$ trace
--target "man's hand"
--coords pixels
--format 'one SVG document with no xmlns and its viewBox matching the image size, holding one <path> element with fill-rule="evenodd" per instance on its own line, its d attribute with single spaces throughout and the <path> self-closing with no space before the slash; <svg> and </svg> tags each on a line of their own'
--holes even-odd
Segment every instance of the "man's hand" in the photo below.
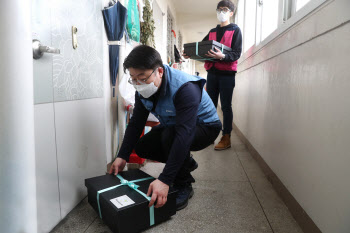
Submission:
<svg viewBox="0 0 350 233">
<path fill-rule="evenodd" d="M 149 186 L 148 193 L 147 191 L 147 196 L 150 196 L 152 193 L 150 204 L 149 202 L 149 207 L 151 207 L 157 200 L 157 203 L 154 208 L 158 208 L 163 206 L 167 201 L 167 197 L 169 189 L 169 186 L 166 184 L 157 179 L 156 180 L 152 182 Z"/>
<path fill-rule="evenodd" d="M 191 57 L 186 55 L 188 54 L 184 53 L 184 50 L 182 55 L 185 59 L 189 59 Z"/>
<path fill-rule="evenodd" d="M 117 158 L 113 163 L 110 169 L 109 174 L 115 173 L 113 174 L 116 175 L 123 170 L 126 164 L 126 160 L 125 160 L 121 158 Z"/>
<path fill-rule="evenodd" d="M 206 56 L 216 59 L 222 59 L 225 55 L 220 51 L 222 50 L 220 50 L 215 47 L 214 50 L 215 48 L 216 52 L 212 50 L 208 51 L 208 54 L 207 52 Z"/>
</svg>

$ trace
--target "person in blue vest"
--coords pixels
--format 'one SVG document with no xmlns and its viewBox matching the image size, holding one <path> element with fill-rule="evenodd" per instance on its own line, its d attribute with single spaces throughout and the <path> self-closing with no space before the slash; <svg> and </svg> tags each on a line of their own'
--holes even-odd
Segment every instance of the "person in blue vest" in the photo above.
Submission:
<svg viewBox="0 0 350 233">
<path fill-rule="evenodd" d="M 242 49 L 242 35 L 240 29 L 236 24 L 230 23 L 230 19 L 233 15 L 234 11 L 234 4 L 229 0 L 223 0 L 218 3 L 216 11 L 218 19 L 220 23 L 215 28 L 211 29 L 207 36 L 202 41 L 214 40 L 231 48 L 233 50 L 224 55 L 218 48 L 216 51 L 210 50 L 207 54 L 208 58 L 213 58 L 219 60 L 216 62 L 206 61 L 204 66 L 208 73 L 207 78 L 207 91 L 215 106 L 217 108 L 218 98 L 220 94 L 221 107 L 223 114 L 223 124 L 222 137 L 219 143 L 213 148 L 216 150 L 224 150 L 231 147 L 230 135 L 231 135 L 233 119 L 232 104 L 232 98 L 235 85 L 235 75 L 237 71 L 237 61 L 240 57 Z M 185 54 L 183 54 L 185 58 L 191 58 Z"/>
<path fill-rule="evenodd" d="M 129 71 L 130 75 L 129 83 L 133 85 L 136 90 L 134 111 L 126 130 L 122 145 L 116 159 L 111 166 L 109 173 L 114 175 L 123 170 L 133 149 L 135 149 L 137 156 L 165 163 L 165 167 L 157 179 L 150 184 L 147 195 L 152 197 L 149 206 L 155 204 L 156 209 L 166 204 L 169 187 L 173 185 L 178 191 L 176 202 L 177 210 L 185 208 L 194 192 L 192 186 L 195 181 L 190 173 L 198 167 L 197 163 L 192 157 L 189 151 L 199 151 L 212 144 L 219 134 L 222 126 L 213 103 L 203 87 L 206 80 L 172 68 L 162 63 L 161 56 L 154 48 L 145 45 L 141 45 L 134 48 L 126 58 L 123 64 L 124 72 Z M 154 127 L 147 134 L 140 138 L 150 112 L 154 114 L 159 120 L 160 124 Z"/>
</svg>

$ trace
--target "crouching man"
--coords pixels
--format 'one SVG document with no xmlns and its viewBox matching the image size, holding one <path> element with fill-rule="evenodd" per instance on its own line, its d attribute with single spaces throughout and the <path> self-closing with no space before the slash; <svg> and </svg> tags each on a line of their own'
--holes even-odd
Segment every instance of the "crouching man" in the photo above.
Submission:
<svg viewBox="0 0 350 233">
<path fill-rule="evenodd" d="M 162 64 L 160 54 L 154 49 L 148 46 L 140 45 L 132 50 L 123 63 L 124 71 L 129 70 L 130 76 L 129 82 L 136 88 L 134 112 L 125 133 L 124 139 L 120 150 L 109 172 L 115 174 L 123 170 L 133 149 L 141 157 L 165 163 L 165 167 L 159 177 L 150 184 L 147 195 L 152 197 L 149 206 L 156 202 L 155 208 L 163 206 L 167 200 L 169 186 L 173 185 L 178 191 L 176 202 L 177 210 L 185 208 L 194 192 L 191 184 L 195 181 L 190 173 L 198 167 L 197 162 L 190 156 L 190 151 L 199 151 L 212 144 L 217 137 L 222 126 L 217 114 L 214 104 L 203 87 L 206 81 L 199 77 L 190 75 Z M 153 127 L 151 131 L 140 139 L 150 111 L 160 120 L 160 125 Z"/>
</svg>

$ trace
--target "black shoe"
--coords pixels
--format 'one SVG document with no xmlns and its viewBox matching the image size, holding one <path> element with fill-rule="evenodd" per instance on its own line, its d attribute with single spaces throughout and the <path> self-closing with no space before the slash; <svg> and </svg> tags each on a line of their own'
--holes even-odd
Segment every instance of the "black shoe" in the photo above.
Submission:
<svg viewBox="0 0 350 233">
<path fill-rule="evenodd" d="M 198 168 L 198 164 L 193 158 L 191 154 L 189 161 L 188 162 L 188 166 L 189 172 L 191 172 Z"/>
<path fill-rule="evenodd" d="M 178 193 L 176 199 L 176 207 L 177 211 L 178 211 L 184 208 L 188 205 L 188 200 L 194 195 L 194 191 L 191 184 L 190 185 L 182 186 L 174 186 L 178 189 Z"/>
</svg>

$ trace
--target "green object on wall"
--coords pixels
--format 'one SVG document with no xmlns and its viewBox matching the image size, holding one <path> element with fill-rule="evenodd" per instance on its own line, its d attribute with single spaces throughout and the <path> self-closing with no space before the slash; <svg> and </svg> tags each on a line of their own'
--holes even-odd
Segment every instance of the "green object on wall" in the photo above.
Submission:
<svg viewBox="0 0 350 233">
<path fill-rule="evenodd" d="M 137 0 L 129 0 L 128 5 L 128 9 L 127 14 L 128 12 L 127 21 L 127 31 L 131 39 L 137 42 L 140 42 L 140 25 L 138 8 L 137 4 Z"/>
<path fill-rule="evenodd" d="M 145 5 L 143 9 L 143 18 L 144 22 L 142 23 L 141 24 L 141 44 L 148 45 L 154 48 L 155 48 L 154 32 L 155 28 L 154 24 L 155 24 L 153 17 L 153 11 L 148 0 L 145 0 Z"/>
</svg>

